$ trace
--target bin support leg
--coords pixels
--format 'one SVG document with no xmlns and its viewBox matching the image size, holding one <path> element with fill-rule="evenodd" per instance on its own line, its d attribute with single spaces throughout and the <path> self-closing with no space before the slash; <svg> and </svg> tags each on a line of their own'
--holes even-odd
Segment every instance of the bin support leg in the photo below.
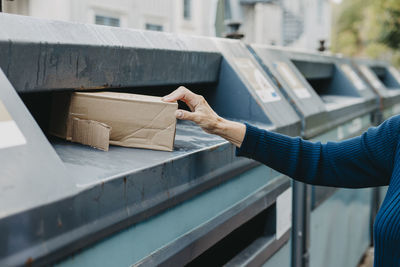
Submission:
<svg viewBox="0 0 400 267">
<path fill-rule="evenodd" d="M 291 266 L 294 267 L 309 267 L 309 231 L 310 223 L 311 201 L 310 186 L 300 182 L 293 181 L 293 198 L 292 241 Z"/>
<path fill-rule="evenodd" d="M 370 236 L 371 244 L 373 247 L 373 229 L 374 221 L 379 209 L 380 205 L 380 198 L 381 200 L 380 192 L 380 188 L 378 187 L 374 188 L 373 187 L 372 194 L 373 194 L 372 197 L 371 209 L 370 228 Z"/>
</svg>

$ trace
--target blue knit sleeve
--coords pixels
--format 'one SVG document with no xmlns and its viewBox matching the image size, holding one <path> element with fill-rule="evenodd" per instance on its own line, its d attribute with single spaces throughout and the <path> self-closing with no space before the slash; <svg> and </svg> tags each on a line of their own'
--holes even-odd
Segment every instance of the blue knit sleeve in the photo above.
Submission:
<svg viewBox="0 0 400 267">
<path fill-rule="evenodd" d="M 371 128 L 360 136 L 339 142 L 329 142 L 325 144 L 307 141 L 297 137 L 291 137 L 257 128 L 247 124 L 245 137 L 241 147 L 236 150 L 237 155 L 252 158 L 288 176 L 300 181 L 311 184 L 337 187 L 358 188 L 385 185 L 389 184 L 394 164 L 395 153 L 397 149 L 400 126 L 400 116 L 396 116 L 389 119 L 379 126 Z"/>
</svg>

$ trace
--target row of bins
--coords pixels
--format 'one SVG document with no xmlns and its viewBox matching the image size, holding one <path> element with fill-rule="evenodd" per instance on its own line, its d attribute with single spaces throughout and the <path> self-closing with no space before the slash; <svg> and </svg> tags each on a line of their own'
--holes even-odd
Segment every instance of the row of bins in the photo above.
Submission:
<svg viewBox="0 0 400 267">
<path fill-rule="evenodd" d="M 4 166 L 0 171 L 2 197 L 0 219 L 0 266 L 13 266 L 26 264 L 68 266 L 179 266 L 183 265 L 196 266 L 355 266 L 371 243 L 371 222 L 383 195 L 383 189 L 344 189 L 304 185 L 250 159 L 236 157 L 234 147 L 223 139 L 203 132 L 193 123 L 178 121 L 174 152 L 164 152 L 111 146 L 107 153 L 49 136 L 47 131 L 52 95 L 71 90 L 104 90 L 147 94 L 163 96 L 182 84 L 204 96 L 216 112 L 223 117 L 240 122 L 248 122 L 261 128 L 315 141 L 339 141 L 355 136 L 392 115 L 399 113 L 400 79 L 397 70 L 384 62 L 348 59 L 332 55 L 296 51 L 260 45 L 246 45 L 236 40 L 187 36 L 46 20 L 5 14 L 0 14 L 0 108 L 7 111 L 25 139 L 21 144 L 0 148 L 0 158 Z"/>
<path fill-rule="evenodd" d="M 373 91 L 356 73 L 349 60 L 332 56 L 302 52 L 297 52 L 257 45 L 251 45 L 251 49 L 266 69 L 279 80 L 282 88 L 297 110 L 303 122 L 302 137 L 309 140 L 322 142 L 343 140 L 360 134 L 372 125 L 371 116 L 376 108 L 376 99 Z M 309 186 L 296 182 L 295 186 L 297 190 L 302 192 L 297 200 L 305 206 L 301 209 L 306 212 L 299 214 L 299 218 L 293 217 L 304 225 L 297 224 L 297 236 L 306 235 L 306 240 L 298 240 L 297 245 L 292 248 L 297 260 L 296 266 L 356 266 L 363 254 L 370 244 L 370 206 L 372 194 L 370 189 L 340 189 L 331 187 L 315 186 Z"/>
</svg>

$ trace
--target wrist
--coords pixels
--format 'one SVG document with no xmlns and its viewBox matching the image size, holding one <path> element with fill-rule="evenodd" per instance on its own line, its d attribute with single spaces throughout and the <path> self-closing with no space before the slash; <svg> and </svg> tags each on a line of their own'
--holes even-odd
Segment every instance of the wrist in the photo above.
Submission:
<svg viewBox="0 0 400 267">
<path fill-rule="evenodd" d="M 215 124 L 214 131 L 213 129 L 213 134 L 215 134 L 223 137 L 227 131 L 229 127 L 229 121 L 223 118 L 219 117 L 217 117 Z"/>
<path fill-rule="evenodd" d="M 243 141 L 245 135 L 246 129 L 246 128 L 245 124 L 237 122 L 231 121 L 221 118 L 218 121 L 214 134 L 216 134 L 231 142 L 233 144 L 238 147 L 240 147 Z"/>
</svg>

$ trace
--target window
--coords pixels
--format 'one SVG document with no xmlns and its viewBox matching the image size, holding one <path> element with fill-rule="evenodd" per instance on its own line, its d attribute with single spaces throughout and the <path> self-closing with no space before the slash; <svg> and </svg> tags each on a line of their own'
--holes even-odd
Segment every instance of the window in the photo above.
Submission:
<svg viewBox="0 0 400 267">
<path fill-rule="evenodd" d="M 97 15 L 95 17 L 95 24 L 110 26 L 119 27 L 120 25 L 120 19 L 118 18 L 105 16 Z"/>
<path fill-rule="evenodd" d="M 190 20 L 191 18 L 191 0 L 183 0 L 183 16 L 185 20 Z"/>
<path fill-rule="evenodd" d="M 161 31 L 163 31 L 163 27 L 164 26 L 155 24 L 147 23 L 146 22 L 145 28 L 146 26 L 146 30 Z"/>
</svg>

